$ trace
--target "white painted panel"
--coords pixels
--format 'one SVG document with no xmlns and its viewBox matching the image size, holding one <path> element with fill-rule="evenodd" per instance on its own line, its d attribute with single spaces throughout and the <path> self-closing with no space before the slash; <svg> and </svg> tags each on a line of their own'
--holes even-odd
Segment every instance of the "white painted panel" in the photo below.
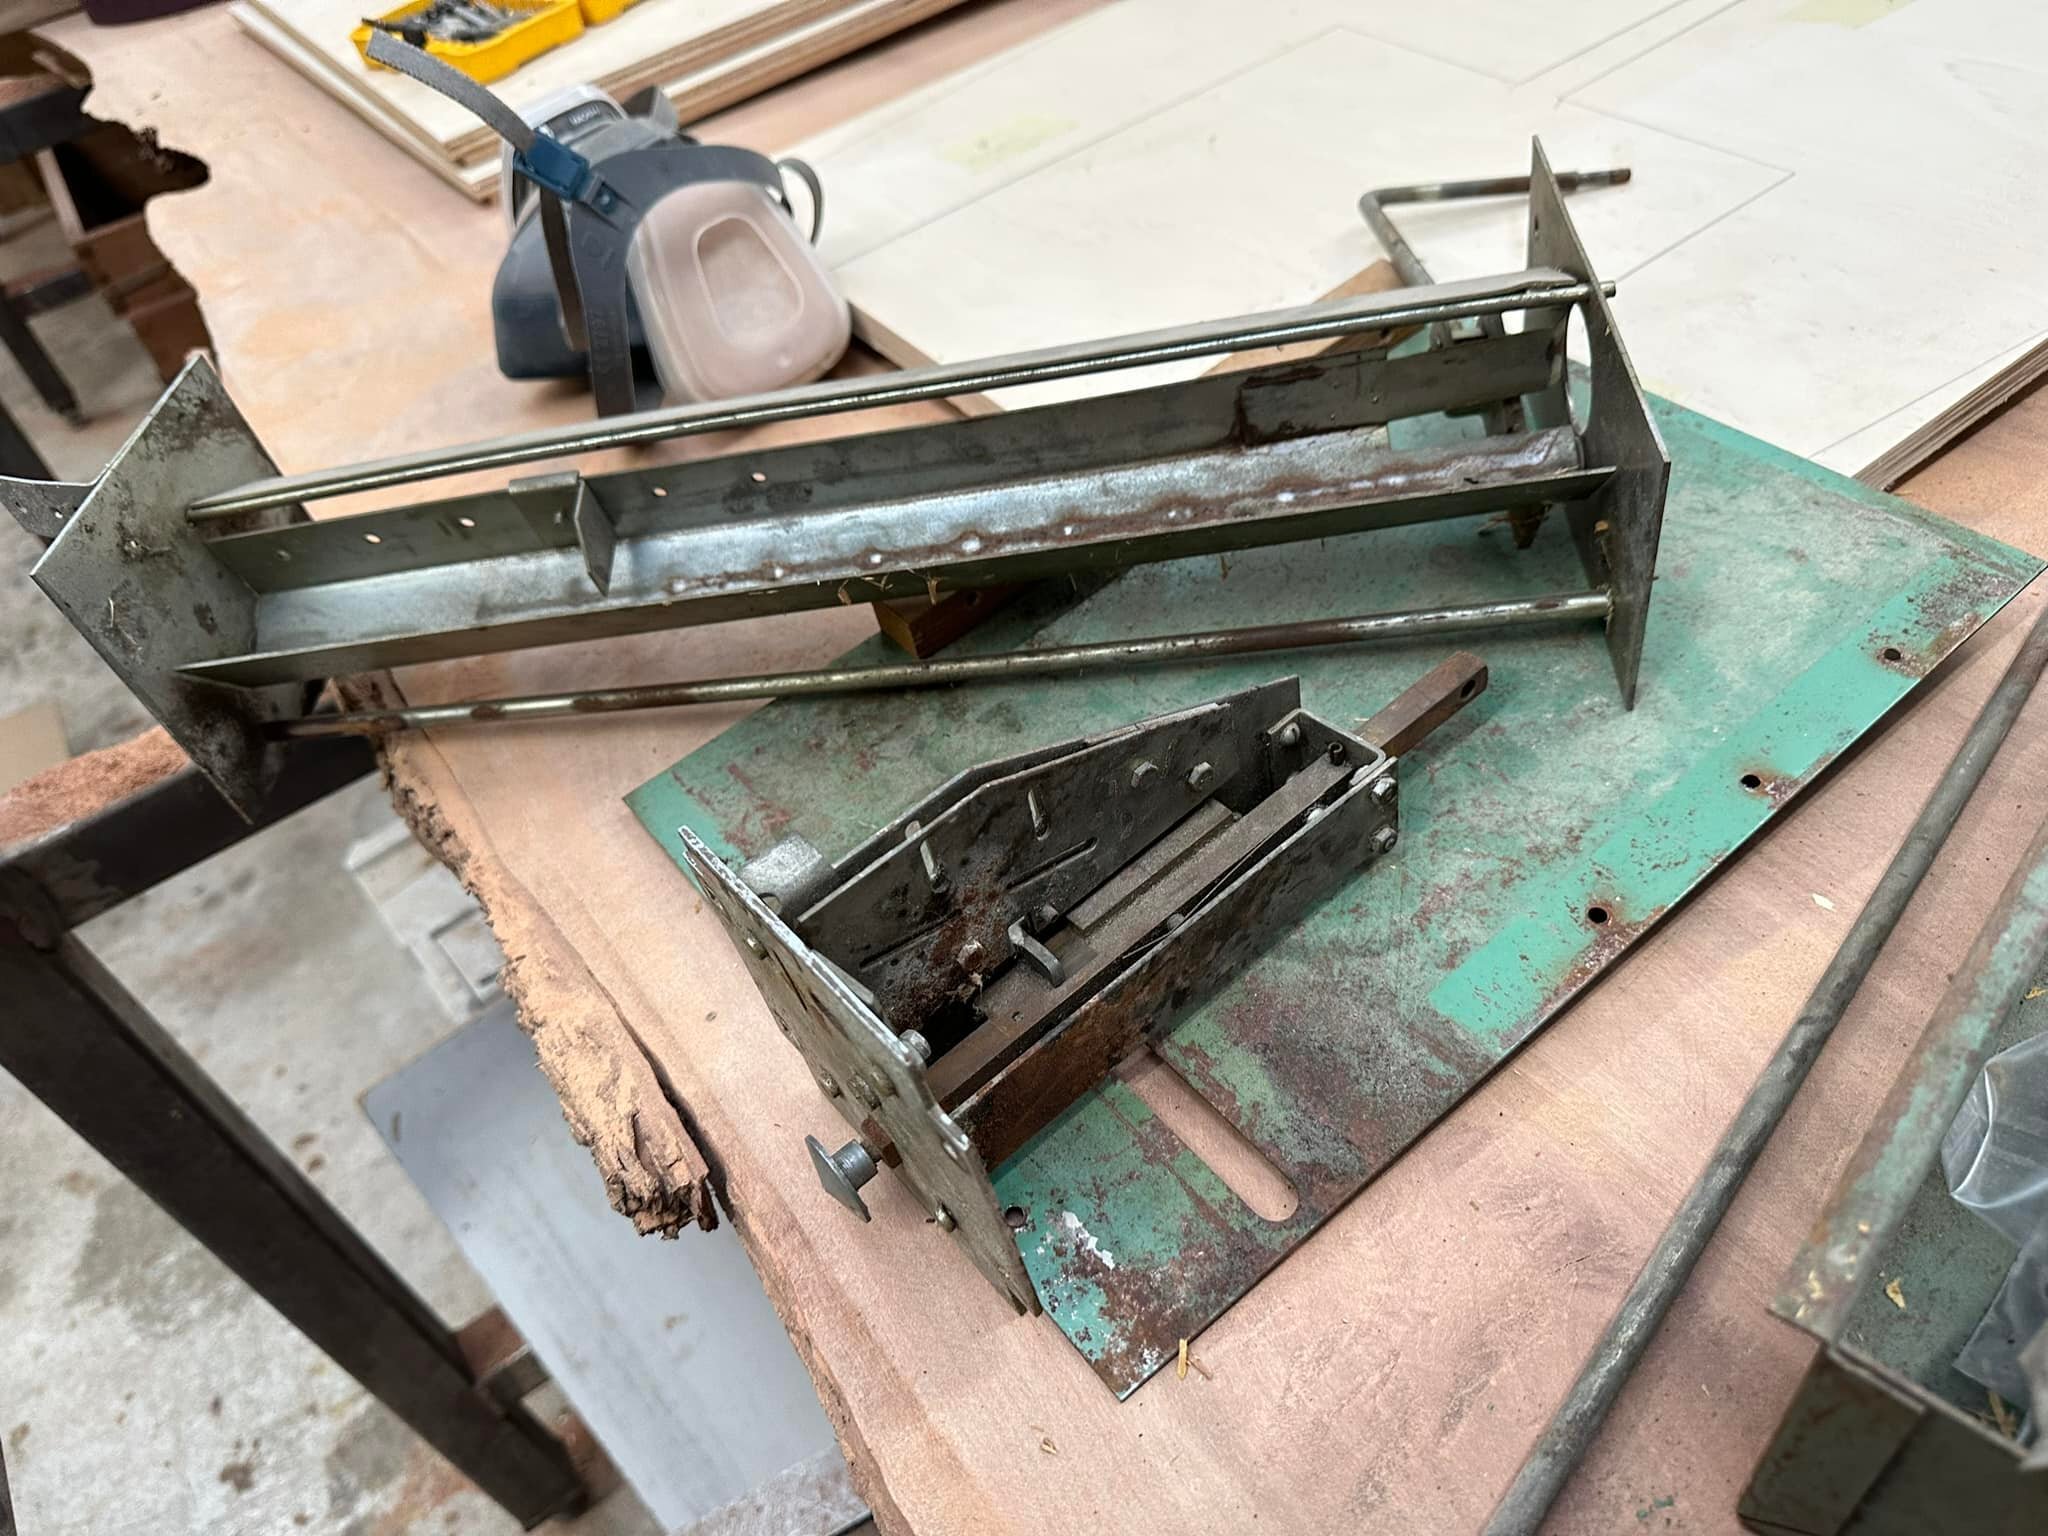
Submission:
<svg viewBox="0 0 2048 1536">
<path fill-rule="evenodd" d="M 950 360 L 1308 301 L 1371 263 L 1380 253 L 1355 209 L 1358 193 L 1375 184 L 1526 170 L 1531 135 L 1539 132 L 1558 167 L 1633 165 L 1637 183 L 1575 197 L 1572 210 L 1604 271 L 1619 276 L 1773 185 L 1779 173 L 1684 141 L 1508 89 L 1496 80 L 1337 28 L 915 231 L 839 270 L 848 298 L 922 356 Z M 1525 204 L 1507 200 L 1403 210 L 1396 216 L 1434 275 L 1444 279 L 1518 269 L 1525 263 Z M 1100 377 L 1006 391 L 1002 403 L 1014 406 L 1102 391 Z M 1202 372 L 1200 361 L 1123 375 L 1117 386 Z M 1413 132 L 1421 118 L 1440 125 L 1428 136 Z"/>
</svg>

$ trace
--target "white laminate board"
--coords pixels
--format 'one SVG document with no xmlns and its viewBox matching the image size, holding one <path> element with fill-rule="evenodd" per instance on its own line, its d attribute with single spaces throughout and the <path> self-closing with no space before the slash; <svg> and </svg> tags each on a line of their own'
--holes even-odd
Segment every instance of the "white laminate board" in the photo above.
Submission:
<svg viewBox="0 0 2048 1536">
<path fill-rule="evenodd" d="M 1121 129 L 1274 57 L 1330 26 L 1343 0 L 1280 0 L 1248 9 L 1240 0 L 1121 0 L 802 142 L 791 150 L 821 168 L 834 209 L 820 248 L 827 262 L 842 265 L 1041 170 L 1073 160 Z"/>
<path fill-rule="evenodd" d="M 1576 195 L 1573 214 L 1604 273 L 1621 276 L 1771 187 L 1782 175 L 1765 166 L 1506 87 L 1490 77 L 1333 26 L 1281 53 L 841 266 L 837 275 L 850 301 L 894 335 L 911 355 L 953 360 L 1310 301 L 1380 255 L 1356 210 L 1357 195 L 1370 185 L 1526 169 L 1531 134 L 1540 133 L 1559 168 L 1631 164 L 1639 177 L 1631 187 Z M 1510 200 L 1400 210 L 1402 226 L 1434 275 L 1446 279 L 1517 269 L 1526 262 L 1524 204 Z M 1003 391 L 1002 404 L 1014 406 L 1101 392 L 1101 377 Z M 1202 373 L 1211 359 L 1118 375 L 1114 387 Z"/>
<path fill-rule="evenodd" d="M 899 362 L 939 361 L 1311 300 L 1376 254 L 1350 210 L 1356 192 L 1373 183 L 1501 174 L 1527 164 L 1526 136 L 1537 131 L 1564 169 L 1625 157 L 1638 173 L 1631 187 L 1572 200 L 1596 266 L 1623 285 L 1616 311 L 1649 387 L 1851 473 L 1947 410 L 2048 329 L 2048 199 L 2038 195 L 2038 166 L 2048 162 L 2048 5 L 2035 0 L 1674 0 L 1670 4 L 1505 7 L 1469 0 L 1419 7 L 1309 0 L 1251 9 L 1217 0 L 1124 1 L 804 145 L 833 190 L 836 224 L 825 243 L 868 337 Z M 1396 215 L 1437 275 L 1447 278 L 1519 266 L 1522 214 L 1512 203 L 1411 208 Z M 1129 375 L 1003 395 L 1008 405 L 1141 383 Z"/>
<path fill-rule="evenodd" d="M 1748 0 L 1572 93 L 1571 101 L 1783 167 L 1786 184 L 1656 262 L 1629 285 L 1633 312 L 1623 322 L 1646 383 L 1781 445 L 1851 473 L 1979 385 L 1998 358 L 2017 356 L 2048 324 L 2048 198 L 2041 195 L 2040 167 L 2048 157 L 2048 6 L 2028 0 Z"/>
<path fill-rule="evenodd" d="M 1686 0 L 1536 0 L 1435 0 L 1435 4 L 1405 0 L 1354 0 L 1338 7 L 1340 20 L 1350 29 L 1413 52 L 1424 53 L 1509 83 L 1525 82 L 1657 23 L 1662 16 L 1687 10 Z"/>
</svg>

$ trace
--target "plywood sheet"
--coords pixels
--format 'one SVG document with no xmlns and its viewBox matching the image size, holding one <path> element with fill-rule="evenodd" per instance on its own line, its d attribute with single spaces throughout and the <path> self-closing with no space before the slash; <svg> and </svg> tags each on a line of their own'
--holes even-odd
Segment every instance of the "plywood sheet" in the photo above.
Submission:
<svg viewBox="0 0 2048 1536">
<path fill-rule="evenodd" d="M 642 0 L 615 19 L 539 57 L 491 87 L 517 110 L 556 90 L 588 81 L 610 86 L 631 79 L 661 79 L 694 66 L 704 66 L 831 9 L 837 0 Z M 254 5 L 305 46 L 418 127 L 423 136 L 448 148 L 459 161 L 496 147 L 496 139 L 469 111 L 433 90 L 395 72 L 371 68 L 359 57 L 349 35 L 365 14 L 360 0 L 251 0 Z"/>
<path fill-rule="evenodd" d="M 1100 138 L 1086 148 L 848 260 L 842 255 L 863 231 L 828 228 L 824 249 L 851 303 L 917 357 L 946 361 L 1309 301 L 1380 254 L 1354 205 L 1366 186 L 1527 167 L 1529 135 L 1539 132 L 1558 167 L 1633 165 L 1640 179 L 1626 189 L 1580 193 L 1571 205 L 1589 246 L 1608 270 L 1627 270 L 1770 187 L 1777 175 L 1753 162 L 1577 109 L 1518 97 L 1494 79 L 1332 26 Z M 1519 201 L 1443 209 L 1409 219 L 1423 257 L 1444 277 L 1514 270 L 1526 264 L 1526 218 Z M 1199 359 L 1116 376 L 1067 380 L 1003 392 L 1004 405 L 1020 406 L 1200 374 L 1210 363 Z M 852 172 L 828 153 L 821 162 L 842 204 L 883 207 L 877 179 Z"/>
<path fill-rule="evenodd" d="M 858 0 L 742 53 L 659 83 L 681 122 L 690 123 L 951 7 L 960 0 Z M 400 148 L 465 194 L 483 202 L 498 193 L 501 161 L 495 145 L 481 155 L 462 162 L 421 133 L 419 126 L 383 97 L 364 88 L 360 75 L 313 49 L 255 4 L 239 3 L 228 7 L 236 22 L 296 71 L 350 108 Z"/>
<path fill-rule="evenodd" d="M 1256 34 L 1240 26 L 1239 7 L 1205 0 L 1129 0 L 806 145 L 852 210 L 826 237 L 867 335 L 901 361 L 948 360 L 1311 298 L 1372 249 L 1351 202 L 1369 184 L 1519 170 L 1536 131 L 1561 167 L 1625 156 L 1638 172 L 1633 186 L 1572 203 L 1601 271 L 1623 285 L 1616 309 L 1647 387 L 1850 473 L 1941 416 L 2048 333 L 2048 290 L 2033 254 L 2048 246 L 2048 203 L 2028 193 L 2048 139 L 2048 13 L 2022 0 L 1682 0 L 1673 6 L 1533 8 L 1516 17 L 1479 3 L 1402 8 L 1300 0 L 1263 9 Z M 1400 222 L 1438 277 L 1470 276 L 1519 264 L 1521 211 L 1509 203 L 1404 209 Z"/>
</svg>

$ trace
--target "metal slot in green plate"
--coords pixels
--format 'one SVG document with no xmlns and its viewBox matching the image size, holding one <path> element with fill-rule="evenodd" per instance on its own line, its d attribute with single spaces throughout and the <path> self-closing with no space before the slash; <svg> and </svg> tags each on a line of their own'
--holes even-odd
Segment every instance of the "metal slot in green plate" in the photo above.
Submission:
<svg viewBox="0 0 2048 1536">
<path fill-rule="evenodd" d="M 1284 1222 L 1260 1219 L 1121 1084 L 1106 1082 L 995 1173 L 998 1197 L 1026 1213 L 1019 1246 L 1049 1314 L 1120 1397 L 1137 1387 L 1595 978 L 2040 570 L 2042 563 L 1662 401 L 1655 406 L 1674 463 L 1638 707 L 1621 708 L 1600 636 L 1582 627 L 1475 637 L 1492 670 L 1491 690 L 1403 765 L 1401 847 L 1346 886 L 1159 1044 L 1160 1055 L 1292 1180 L 1301 1203 Z M 639 819 L 674 857 L 685 824 L 725 856 L 748 857 L 791 831 L 835 857 L 930 787 L 971 763 L 1171 710 L 1291 671 L 1301 674 L 1304 704 L 1338 723 L 1362 720 L 1453 647 L 1441 643 L 1363 648 L 916 694 L 778 702 L 742 722 L 628 797 Z M 972 648 L 1068 643 L 1542 592 L 1571 585 L 1578 562 L 1559 519 L 1519 553 L 1506 526 L 1474 519 L 1138 569 L 1058 612 L 983 627 Z"/>
</svg>

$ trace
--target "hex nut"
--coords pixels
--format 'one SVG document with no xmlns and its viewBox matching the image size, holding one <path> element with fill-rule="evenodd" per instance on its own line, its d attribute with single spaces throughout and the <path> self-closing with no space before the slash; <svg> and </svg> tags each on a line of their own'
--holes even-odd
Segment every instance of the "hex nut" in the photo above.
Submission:
<svg viewBox="0 0 2048 1536">
<path fill-rule="evenodd" d="M 1398 797 L 1398 783 L 1392 776 L 1378 778 L 1371 786 L 1370 795 L 1375 802 L 1383 806 L 1392 802 Z"/>
<path fill-rule="evenodd" d="M 1160 771 L 1157 765 L 1149 760 L 1140 760 L 1131 767 L 1129 778 L 1130 788 L 1135 789 L 1142 789 L 1156 779 Z"/>
<path fill-rule="evenodd" d="M 1398 831 L 1392 827 L 1383 827 L 1374 833 L 1371 842 L 1373 854 L 1382 856 L 1392 851 L 1398 842 Z"/>
<path fill-rule="evenodd" d="M 970 973 L 978 972 L 986 958 L 986 950 L 978 940 L 968 940 L 959 947 L 955 958 L 958 966 L 962 971 Z"/>
<path fill-rule="evenodd" d="M 1196 792 L 1206 792 L 1215 780 L 1215 771 L 1213 765 L 1206 761 L 1195 763 L 1187 777 L 1188 788 Z"/>
</svg>

